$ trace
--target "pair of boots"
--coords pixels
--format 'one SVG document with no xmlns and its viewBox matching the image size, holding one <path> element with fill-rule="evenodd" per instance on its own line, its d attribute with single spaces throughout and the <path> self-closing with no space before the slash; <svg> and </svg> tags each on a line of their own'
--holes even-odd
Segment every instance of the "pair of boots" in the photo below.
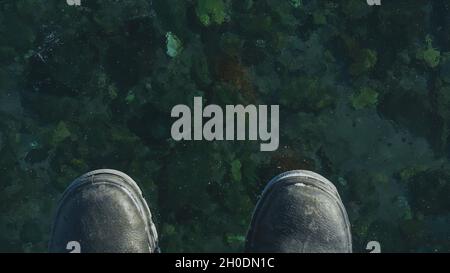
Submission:
<svg viewBox="0 0 450 273">
<path fill-rule="evenodd" d="M 140 189 L 134 180 L 125 174 L 115 170 L 103 169 L 87 173 L 74 181 L 64 193 L 59 205 L 53 226 L 49 248 L 50 252 L 69 252 L 74 243 L 80 252 L 125 252 L 150 253 L 159 252 L 157 232 L 149 209 Z M 273 253 L 352 252 L 350 226 L 345 208 L 334 185 L 322 176 L 309 171 L 290 171 L 277 176 L 269 182 L 255 208 L 247 236 L 245 247 L 245 252 Z"/>
</svg>

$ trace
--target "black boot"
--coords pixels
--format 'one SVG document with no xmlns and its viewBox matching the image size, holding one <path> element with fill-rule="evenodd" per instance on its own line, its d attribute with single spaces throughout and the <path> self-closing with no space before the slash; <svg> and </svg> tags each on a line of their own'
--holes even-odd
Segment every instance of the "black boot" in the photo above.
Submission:
<svg viewBox="0 0 450 273">
<path fill-rule="evenodd" d="M 347 214 L 335 186 L 325 178 L 315 173 L 307 171 L 290 171 L 273 178 L 266 187 L 256 207 L 247 236 L 245 248 L 246 252 L 269 252 L 297 253 L 338 252 L 347 253 L 352 252 L 352 246 L 350 228 Z"/>
<path fill-rule="evenodd" d="M 49 247 L 49 252 L 73 252 L 92 253 L 113 252 L 117 253 L 128 252 L 146 253 L 158 252 L 158 240 L 155 226 L 152 220 L 150 211 L 139 187 L 130 177 L 119 171 L 103 169 L 90 172 L 80 177 L 73 182 L 64 193 L 59 205 L 53 227 Z"/>
</svg>

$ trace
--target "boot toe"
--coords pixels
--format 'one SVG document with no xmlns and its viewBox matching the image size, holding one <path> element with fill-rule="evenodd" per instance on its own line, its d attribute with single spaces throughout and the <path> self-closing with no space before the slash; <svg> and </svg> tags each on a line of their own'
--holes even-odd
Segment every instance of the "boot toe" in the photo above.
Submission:
<svg viewBox="0 0 450 273">
<path fill-rule="evenodd" d="M 346 212 L 338 193 L 333 184 L 318 174 L 305 171 L 293 171 L 278 176 L 269 182 L 264 191 L 261 198 L 256 207 L 247 237 L 246 252 L 292 252 L 296 253 L 311 252 L 351 252 L 351 243 L 350 226 Z"/>
<path fill-rule="evenodd" d="M 78 242 L 81 248 L 81 252 L 153 252 L 157 247 L 157 239 L 156 230 L 152 221 L 150 211 L 137 186 L 133 180 L 124 174 L 113 170 L 99 170 L 85 175 L 74 181 L 65 192 L 59 206 L 54 223 L 50 245 L 50 252 L 68 252 L 67 244 L 72 241 Z"/>
</svg>

